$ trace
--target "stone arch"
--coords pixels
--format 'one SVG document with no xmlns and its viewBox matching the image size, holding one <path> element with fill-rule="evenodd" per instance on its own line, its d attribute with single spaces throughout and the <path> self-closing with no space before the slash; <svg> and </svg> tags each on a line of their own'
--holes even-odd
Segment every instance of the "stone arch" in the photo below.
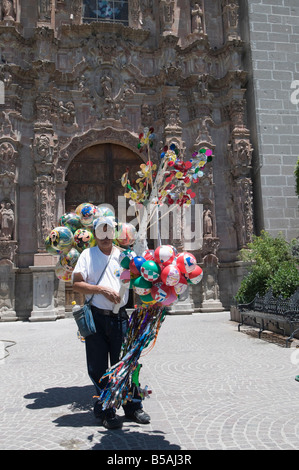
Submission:
<svg viewBox="0 0 299 470">
<path fill-rule="evenodd" d="M 68 145 L 62 148 L 59 153 L 57 165 L 57 180 L 61 182 L 65 181 L 65 176 L 69 166 L 73 159 L 83 150 L 91 146 L 108 143 L 121 145 L 129 149 L 138 155 L 137 147 L 139 140 L 138 135 L 123 129 L 116 129 L 111 127 L 107 127 L 103 129 L 91 129 L 83 134 L 74 136 Z M 151 149 L 152 160 L 158 161 L 156 152 Z M 141 159 L 146 163 L 147 159 L 146 154 L 143 152 L 139 154 Z"/>
</svg>

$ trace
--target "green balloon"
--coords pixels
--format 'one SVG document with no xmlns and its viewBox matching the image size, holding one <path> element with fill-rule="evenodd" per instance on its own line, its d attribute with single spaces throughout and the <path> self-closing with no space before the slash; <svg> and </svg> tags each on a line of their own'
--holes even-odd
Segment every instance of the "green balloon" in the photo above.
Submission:
<svg viewBox="0 0 299 470">
<path fill-rule="evenodd" d="M 149 281 L 148 281 L 141 276 L 137 278 L 136 278 L 133 283 L 135 287 L 140 288 L 147 289 L 145 288 L 150 288 L 152 287 L 152 283 Z"/>
</svg>

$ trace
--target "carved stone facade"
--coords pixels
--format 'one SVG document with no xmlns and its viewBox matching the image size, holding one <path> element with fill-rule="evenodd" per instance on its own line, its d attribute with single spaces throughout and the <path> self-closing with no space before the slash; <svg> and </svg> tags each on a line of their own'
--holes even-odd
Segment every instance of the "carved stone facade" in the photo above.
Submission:
<svg viewBox="0 0 299 470">
<path fill-rule="evenodd" d="M 60 1 L 2 0 L 0 25 L 1 47 L 0 79 L 5 82 L 5 104 L 0 106 L 2 113 L 0 140 L 0 265 L 10 266 L 11 289 L 2 276 L 0 286 L 0 319 L 6 311 L 17 318 L 54 319 L 64 311 L 60 285 L 54 275 L 54 261 L 45 251 L 44 240 L 66 208 L 66 193 L 72 185 L 72 163 L 80 153 L 88 156 L 94 146 L 102 146 L 103 152 L 107 145 L 121 146 L 129 152 L 135 165 L 142 163 L 142 157 L 137 150 L 138 136 L 144 126 L 155 126 L 156 141 L 153 151 L 156 158 L 164 144 L 176 143 L 185 159 L 202 146 L 212 149 L 216 158 L 207 165 L 204 177 L 196 188 L 196 202 L 203 205 L 203 246 L 194 252 L 205 271 L 203 283 L 193 288 L 190 297 L 193 310 L 214 311 L 229 307 L 240 273 L 237 252 L 251 240 L 254 229 L 251 159 L 252 147 L 246 120 L 246 103 L 245 98 L 247 75 L 241 64 L 245 46 L 240 36 L 237 0 L 194 1 L 160 0 L 141 0 L 129 2 L 128 17 L 123 21 L 84 21 L 89 2 L 69 0 Z M 232 275 L 226 276 L 228 266 Z M 88 174 L 88 166 L 83 170 Z"/>
</svg>

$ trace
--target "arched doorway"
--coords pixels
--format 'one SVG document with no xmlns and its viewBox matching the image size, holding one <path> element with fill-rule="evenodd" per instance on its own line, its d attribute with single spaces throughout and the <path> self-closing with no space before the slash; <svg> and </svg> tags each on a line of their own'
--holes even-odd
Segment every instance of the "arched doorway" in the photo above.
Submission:
<svg viewBox="0 0 299 470">
<path fill-rule="evenodd" d="M 106 143 L 92 146 L 80 151 L 70 164 L 67 171 L 66 176 L 67 185 L 65 199 L 65 208 L 66 212 L 72 211 L 80 204 L 84 202 L 89 202 L 97 205 L 102 204 L 109 204 L 113 206 L 117 217 L 118 196 L 123 196 L 125 189 L 121 186 L 120 179 L 126 168 L 130 168 L 130 173 L 133 177 L 140 168 L 140 164 L 144 161 L 138 154 L 127 148 L 117 144 Z M 84 296 L 73 292 L 71 285 L 66 284 L 66 311 L 71 311 L 71 302 L 74 300 L 82 305 L 84 301 Z M 133 306 L 134 302 L 132 291 L 130 291 L 129 307 Z"/>
<path fill-rule="evenodd" d="M 139 169 L 140 165 L 143 161 L 139 156 L 129 149 L 120 145 L 114 144 L 106 143 L 89 147 L 81 151 L 70 164 L 66 176 L 67 186 L 65 203 L 66 211 L 74 210 L 81 202 L 89 202 L 97 205 L 103 203 L 110 204 L 117 210 L 117 200 L 118 196 L 123 196 L 124 192 L 123 188 L 120 183 L 120 179 L 128 166 L 133 177 Z"/>
</svg>

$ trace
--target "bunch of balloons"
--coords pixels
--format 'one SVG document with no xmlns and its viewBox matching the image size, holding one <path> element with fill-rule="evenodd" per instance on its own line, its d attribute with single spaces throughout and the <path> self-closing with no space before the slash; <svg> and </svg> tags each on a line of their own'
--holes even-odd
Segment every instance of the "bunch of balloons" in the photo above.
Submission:
<svg viewBox="0 0 299 470">
<path fill-rule="evenodd" d="M 132 288 L 139 297 L 142 305 L 146 305 L 169 306 L 178 301 L 180 295 L 184 293 L 189 284 L 194 285 L 199 283 L 203 276 L 203 272 L 201 268 L 197 263 L 195 256 L 190 253 L 186 252 L 178 254 L 177 250 L 172 245 L 162 245 L 154 250 L 146 250 L 141 256 L 137 256 L 135 252 L 130 248 L 122 252 L 120 260 L 122 271 L 118 273 L 121 283 L 129 288 Z"/>
<path fill-rule="evenodd" d="M 113 243 L 123 248 L 127 248 L 135 243 L 137 235 L 135 227 L 131 224 L 118 222 L 114 215 L 114 212 L 109 208 L 105 206 L 96 206 L 90 203 L 82 203 L 76 208 L 74 212 L 66 213 L 59 219 L 57 227 L 53 228 L 45 242 L 46 251 L 51 254 L 60 256 L 55 269 L 56 276 L 61 280 L 65 282 L 69 282 L 78 259 L 82 251 L 96 245 L 96 239 L 94 233 L 94 224 L 97 219 L 101 217 L 107 217 L 112 218 L 115 226 L 115 236 Z"/>
</svg>

